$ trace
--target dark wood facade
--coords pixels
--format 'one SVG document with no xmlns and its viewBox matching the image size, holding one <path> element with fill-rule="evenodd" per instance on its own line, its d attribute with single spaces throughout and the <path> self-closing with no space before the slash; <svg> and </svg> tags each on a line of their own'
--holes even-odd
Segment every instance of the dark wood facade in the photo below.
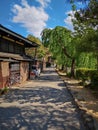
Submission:
<svg viewBox="0 0 98 130">
<path fill-rule="evenodd" d="M 20 45 L 17 41 L 13 41 L 12 39 L 2 36 L 4 37 L 0 37 L 0 52 L 12 53 L 16 54 L 20 54 L 21 55 L 25 54 L 25 48 L 23 44 L 21 42 Z"/>
<path fill-rule="evenodd" d="M 14 74 L 22 75 L 22 81 L 24 81 L 28 79 L 29 75 L 30 66 L 30 62 L 32 62 L 32 59 L 27 57 L 25 53 L 25 48 L 27 48 L 32 47 L 37 48 L 38 45 L 36 43 L 32 42 L 24 37 L 8 29 L 1 25 L 0 26 L 0 88 L 1 88 L 5 87 L 7 79 L 8 79 L 10 75 L 14 76 Z"/>
</svg>

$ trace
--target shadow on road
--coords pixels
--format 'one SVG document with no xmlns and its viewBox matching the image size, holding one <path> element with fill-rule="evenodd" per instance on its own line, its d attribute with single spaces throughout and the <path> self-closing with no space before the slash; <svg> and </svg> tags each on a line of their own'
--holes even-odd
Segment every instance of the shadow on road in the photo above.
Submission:
<svg viewBox="0 0 98 130">
<path fill-rule="evenodd" d="M 32 86 L 26 89 L 15 89 L 10 91 L 7 95 L 3 97 L 3 101 L 0 103 L 5 102 L 6 104 L 6 106 L 1 106 L 0 109 L 0 130 L 8 130 L 6 129 L 13 130 L 83 130 L 79 123 L 79 118 L 75 108 L 74 104 L 72 104 L 72 99 L 68 93 L 67 92 L 66 88 L 59 89 L 51 88 L 47 86 L 45 88 L 42 86 L 39 87 L 35 86 L 36 87 L 32 89 Z M 59 86 L 63 86 L 62 82 Z"/>
</svg>

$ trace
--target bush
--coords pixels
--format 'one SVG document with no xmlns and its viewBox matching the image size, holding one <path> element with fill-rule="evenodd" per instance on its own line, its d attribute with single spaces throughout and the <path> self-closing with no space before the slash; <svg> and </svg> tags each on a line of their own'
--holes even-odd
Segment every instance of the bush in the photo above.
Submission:
<svg viewBox="0 0 98 130">
<path fill-rule="evenodd" d="M 91 88 L 96 89 L 98 89 L 98 71 L 94 72 L 92 72 L 91 77 Z"/>
<path fill-rule="evenodd" d="M 67 73 L 67 75 L 70 79 L 71 77 L 71 72 Z"/>
<path fill-rule="evenodd" d="M 51 63 L 50 62 L 46 62 L 46 67 L 50 67 L 51 65 Z"/>
<path fill-rule="evenodd" d="M 7 93 L 8 89 L 7 87 L 2 88 L 4 89 L 0 89 L 0 95 L 2 95 L 6 93 Z"/>
<path fill-rule="evenodd" d="M 91 69 L 85 68 L 78 68 L 80 69 L 76 69 L 76 77 L 77 79 L 81 79 L 82 81 L 89 80 L 90 79 L 90 75 Z"/>
<path fill-rule="evenodd" d="M 89 82 L 91 85 L 93 87 L 98 85 L 98 71 L 92 69 L 84 68 L 80 68 L 76 70 L 76 78 L 82 80 L 82 84 L 85 85 L 86 85 L 86 81 L 90 81 Z"/>
</svg>

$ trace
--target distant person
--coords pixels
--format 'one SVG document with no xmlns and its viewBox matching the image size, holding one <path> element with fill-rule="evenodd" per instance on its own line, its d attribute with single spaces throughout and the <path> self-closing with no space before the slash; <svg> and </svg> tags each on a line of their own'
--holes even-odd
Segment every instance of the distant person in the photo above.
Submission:
<svg viewBox="0 0 98 130">
<path fill-rule="evenodd" d="M 40 76 L 40 71 L 41 73 L 40 67 L 34 66 L 33 65 L 32 69 L 34 73 L 36 78 Z"/>
<path fill-rule="evenodd" d="M 40 71 L 41 73 L 40 67 L 37 68 L 38 78 L 40 75 Z"/>
</svg>

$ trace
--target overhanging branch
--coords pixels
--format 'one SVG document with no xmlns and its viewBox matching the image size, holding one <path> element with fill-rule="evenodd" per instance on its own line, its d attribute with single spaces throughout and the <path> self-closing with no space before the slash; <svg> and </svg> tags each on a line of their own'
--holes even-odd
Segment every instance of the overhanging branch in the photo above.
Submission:
<svg viewBox="0 0 98 130">
<path fill-rule="evenodd" d="M 68 54 L 66 48 L 62 48 L 62 49 L 64 53 L 68 58 L 73 59 L 73 57 Z"/>
</svg>

